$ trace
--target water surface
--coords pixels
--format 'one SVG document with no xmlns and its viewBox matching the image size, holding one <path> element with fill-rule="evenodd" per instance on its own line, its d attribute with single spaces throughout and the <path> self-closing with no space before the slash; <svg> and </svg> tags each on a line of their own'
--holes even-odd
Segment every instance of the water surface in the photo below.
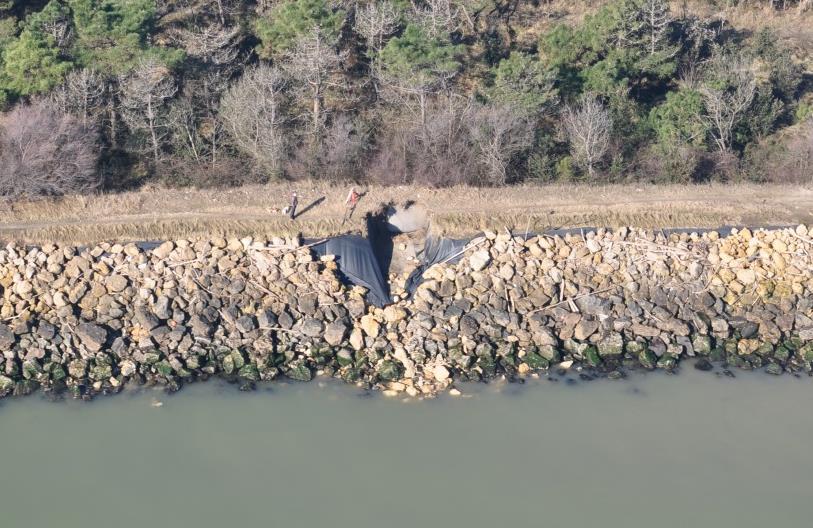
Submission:
<svg viewBox="0 0 813 528">
<path fill-rule="evenodd" d="M 91 403 L 48 402 L 37 396 L 0 402 L 0 528 L 172 527 L 219 528 L 235 526 L 438 527 L 558 526 L 647 527 L 806 527 L 813 524 L 813 417 L 807 406 L 813 396 L 813 380 L 740 373 L 734 380 L 686 369 L 679 376 L 641 375 L 619 382 L 602 381 L 569 385 L 541 380 L 523 385 L 464 387 L 471 397 L 404 402 L 378 396 L 361 397 L 355 388 L 337 385 L 297 384 L 246 394 L 216 383 L 189 386 L 173 397 L 154 392 L 103 397 Z M 164 402 L 160 408 L 151 406 L 155 398 Z"/>
</svg>

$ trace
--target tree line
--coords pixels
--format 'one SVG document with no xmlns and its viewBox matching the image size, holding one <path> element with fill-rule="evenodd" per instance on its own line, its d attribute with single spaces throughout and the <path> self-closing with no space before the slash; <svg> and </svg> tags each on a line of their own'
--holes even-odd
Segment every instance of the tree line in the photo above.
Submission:
<svg viewBox="0 0 813 528">
<path fill-rule="evenodd" d="M 543 31 L 529 39 L 527 33 L 552 16 L 546 4 L 529 0 L 64 0 L 34 1 L 0 0 L 0 195 L 17 196 L 125 188 L 152 181 L 170 185 L 229 185 L 282 178 L 309 178 L 397 184 L 452 185 L 500 185 L 524 181 L 627 181 L 690 182 L 711 179 L 804 179 L 813 165 L 810 84 L 802 68 L 771 32 L 745 33 L 717 18 L 707 19 L 672 11 L 665 0 L 611 0 L 577 23 L 546 23 Z M 791 126 L 804 129 L 793 142 L 774 140 L 777 131 Z M 771 8 L 803 10 L 805 3 L 773 2 Z"/>
</svg>

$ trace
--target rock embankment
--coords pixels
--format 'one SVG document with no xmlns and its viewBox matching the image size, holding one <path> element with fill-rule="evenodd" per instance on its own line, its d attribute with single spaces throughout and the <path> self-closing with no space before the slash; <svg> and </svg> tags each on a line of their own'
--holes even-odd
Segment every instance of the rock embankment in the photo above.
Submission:
<svg viewBox="0 0 813 528">
<path fill-rule="evenodd" d="M 457 380 L 485 380 L 496 376 L 519 377 L 552 369 L 586 369 L 598 376 L 621 377 L 631 369 L 676 369 L 682 360 L 696 355 L 699 367 L 710 367 L 713 362 L 773 373 L 813 371 L 813 242 L 806 226 L 791 229 L 752 232 L 746 229 L 722 238 L 717 232 L 667 235 L 627 229 L 566 236 L 525 238 L 491 233 L 473 244 L 460 263 L 430 267 L 414 297 L 380 309 L 365 302 L 363 289 L 342 284 L 336 262 L 330 257 L 314 258 L 309 249 L 280 241 L 218 239 L 168 242 L 147 251 L 134 245 L 102 244 L 87 248 L 47 246 L 32 249 L 11 245 L 0 251 L 0 285 L 3 299 L 0 314 L 0 394 L 26 394 L 38 389 L 84 397 L 121 390 L 126 384 L 160 384 L 174 391 L 187 382 L 220 375 L 247 386 L 281 376 L 303 381 L 326 375 L 390 391 L 429 395 L 448 388 Z"/>
</svg>

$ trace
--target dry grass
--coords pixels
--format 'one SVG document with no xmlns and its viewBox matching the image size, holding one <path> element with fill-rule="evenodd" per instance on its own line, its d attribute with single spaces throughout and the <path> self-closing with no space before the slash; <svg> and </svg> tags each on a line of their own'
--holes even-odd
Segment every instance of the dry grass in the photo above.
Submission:
<svg viewBox="0 0 813 528">
<path fill-rule="evenodd" d="M 296 185 L 300 200 L 300 210 L 321 197 L 323 201 L 292 222 L 279 212 L 287 203 L 293 184 L 249 186 L 231 190 L 172 190 L 156 189 L 125 193 L 8 204 L 0 228 L 0 239 L 33 242 L 89 243 L 104 240 L 153 240 L 213 235 L 228 236 L 283 236 L 300 233 L 307 237 L 319 237 L 364 230 L 363 214 L 391 201 L 399 204 L 412 199 L 429 210 L 435 228 L 451 236 L 472 234 L 481 229 L 501 229 L 505 227 L 534 231 L 563 227 L 632 225 L 644 227 L 713 227 L 723 225 L 768 225 L 813 223 L 813 190 L 796 186 L 753 185 L 651 186 L 622 185 L 608 186 L 554 185 L 550 186 L 522 186 L 494 189 L 457 188 L 433 189 L 410 187 L 370 187 L 361 202 L 352 222 L 341 225 L 346 187 L 301 183 Z"/>
</svg>

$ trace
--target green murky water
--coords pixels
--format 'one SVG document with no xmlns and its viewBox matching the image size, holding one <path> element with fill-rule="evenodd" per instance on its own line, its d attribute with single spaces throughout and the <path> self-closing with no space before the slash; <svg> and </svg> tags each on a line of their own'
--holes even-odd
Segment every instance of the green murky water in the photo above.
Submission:
<svg viewBox="0 0 813 528">
<path fill-rule="evenodd" d="M 314 527 L 523 526 L 681 527 L 808 527 L 813 516 L 813 380 L 738 374 L 736 381 L 685 369 L 679 376 L 641 375 L 622 382 L 595 382 L 571 386 L 541 381 L 520 385 L 467 387 L 472 397 L 407 403 L 382 397 L 360 398 L 354 388 L 335 385 L 300 384 L 247 394 L 213 383 L 187 387 L 178 395 L 127 394 L 85 402 L 50 403 L 36 397 L 0 402 L 0 528 L 171 527 L 292 526 Z M 158 409 L 150 404 L 157 395 L 165 404 Z"/>
</svg>

